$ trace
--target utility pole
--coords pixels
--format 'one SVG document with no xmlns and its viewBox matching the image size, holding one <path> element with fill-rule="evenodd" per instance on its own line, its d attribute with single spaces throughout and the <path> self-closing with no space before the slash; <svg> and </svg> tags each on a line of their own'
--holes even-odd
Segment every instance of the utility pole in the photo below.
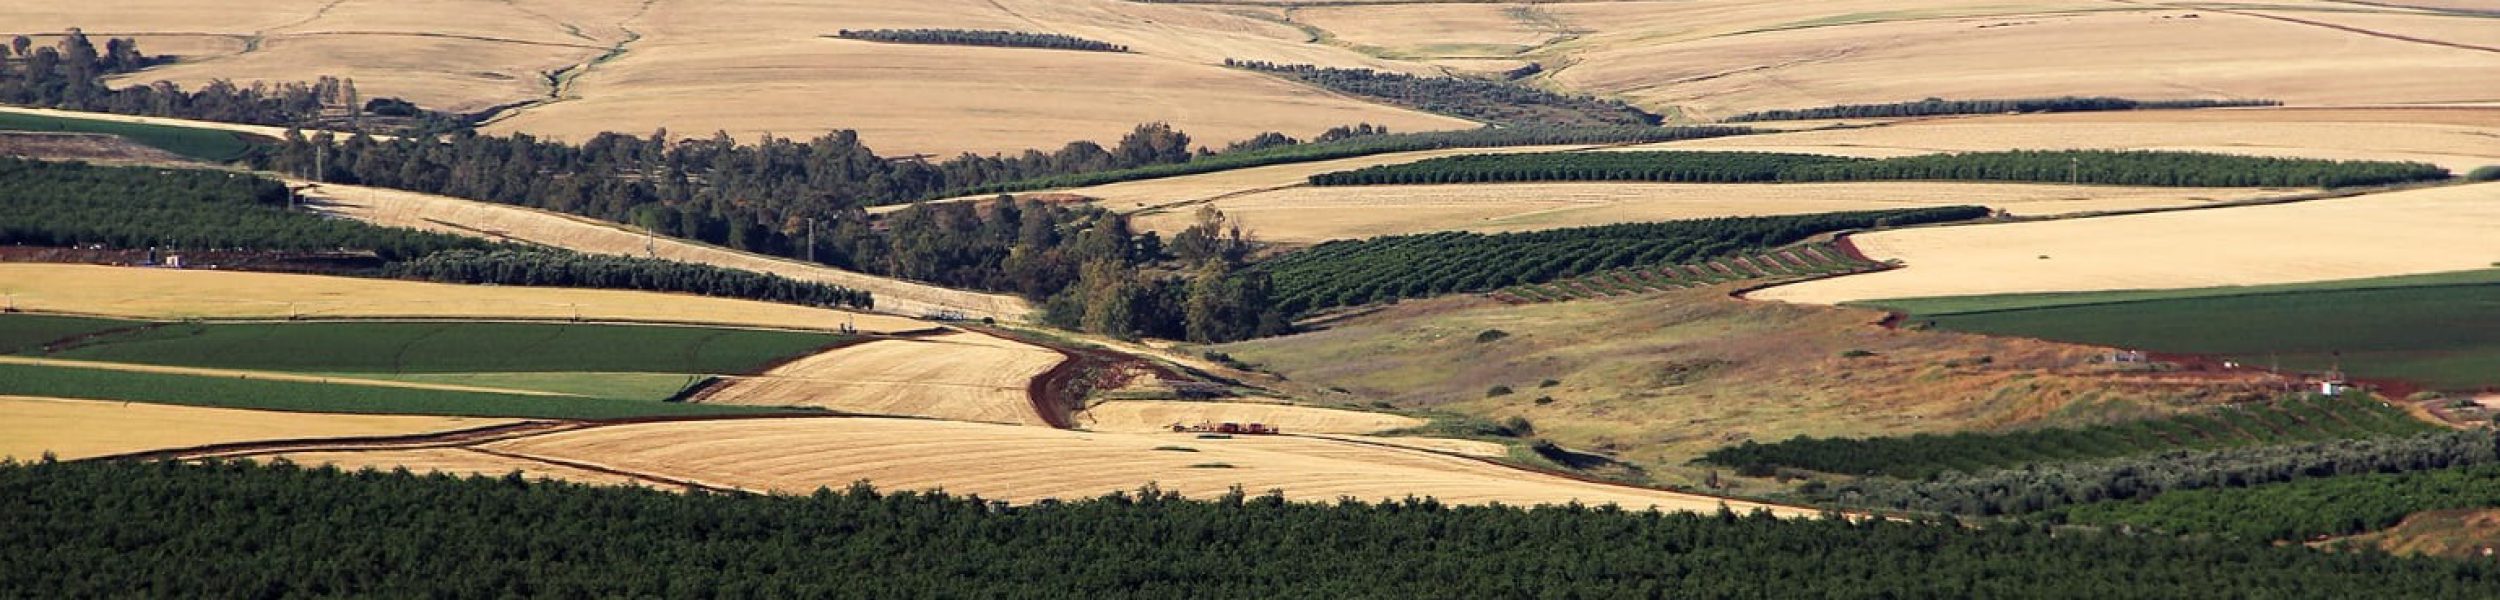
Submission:
<svg viewBox="0 0 2500 600">
<path fill-rule="evenodd" d="M 816 263 L 816 219 L 811 217 L 806 220 L 807 226 L 807 251 L 806 256 L 809 263 Z"/>
<path fill-rule="evenodd" d="M 2070 157 L 2070 185 L 2075 185 L 2079 183 L 2079 158 L 2074 157 Z"/>
</svg>

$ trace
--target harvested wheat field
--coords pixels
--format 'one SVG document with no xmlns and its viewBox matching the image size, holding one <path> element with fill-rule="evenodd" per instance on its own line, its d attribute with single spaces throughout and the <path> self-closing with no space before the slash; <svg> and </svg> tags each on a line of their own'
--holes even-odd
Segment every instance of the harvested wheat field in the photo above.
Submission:
<svg viewBox="0 0 2500 600">
<path fill-rule="evenodd" d="M 583 320 L 607 320 L 831 330 L 845 324 L 870 333 L 926 330 L 927 323 L 902 318 L 769 303 L 678 294 L 589 289 L 454 285 L 408 281 L 225 271 L 18 263 L 0 265 L 0 289 L 20 310 L 135 318 L 381 318 L 385 317 Z"/>
<path fill-rule="evenodd" d="M 629 476 L 567 466 L 543 461 L 495 455 L 464 448 L 315 451 L 288 452 L 248 458 L 258 461 L 286 460 L 301 465 L 331 465 L 350 470 L 369 468 L 388 470 L 404 468 L 415 473 L 437 472 L 457 476 L 479 476 L 500 477 L 517 471 L 532 479 L 549 479 L 600 485 L 638 485 L 658 487 L 653 481 Z"/>
<path fill-rule="evenodd" d="M 979 333 L 958 332 L 928 337 L 879 340 L 845 347 L 799 359 L 758 376 L 738 378 L 694 399 L 697 403 L 818 407 L 847 413 L 925 417 L 953 420 L 1045 426 L 1049 423 L 1035 412 L 1027 394 L 1029 382 L 1064 359 L 1056 352 Z"/>
<path fill-rule="evenodd" d="M 1297 187 L 1227 197 L 1211 203 L 1267 241 L 1296 243 L 1451 230 L 1506 232 L 1622 223 L 1736 216 L 1759 216 L 1958 205 L 1987 205 L 2026 217 L 2187 206 L 2259 198 L 2288 191 L 2247 188 L 2170 188 L 2000 183 L 1873 182 L 1765 184 L 1693 184 L 1600 182 Z M 1134 226 L 1171 235 L 1195 223 L 1194 206 L 1137 215 Z"/>
<path fill-rule="evenodd" d="M 2039 222 L 1919 228 L 1879 232 L 1850 238 L 1872 259 L 1904 261 L 1908 268 L 1775 287 L 1751 294 L 1750 298 L 1821 304 L 1874 299 L 2040 292 L 2181 288 L 2306 282 L 2487 268 L 2500 258 L 2500 235 L 2500 183 L 2440 187 L 2286 204 Z"/>
<path fill-rule="evenodd" d="M 482 427 L 512 422 L 505 419 L 414 416 L 336 415 L 192 407 L 139 403 L 0 396 L 0 456 L 29 461 L 49 451 L 64 460 L 135 452 L 257 440 L 397 435 Z"/>
<path fill-rule="evenodd" d="M 1140 401 L 1118 400 L 1094 405 L 1076 419 L 1079 426 L 1092 431 L 1134 433 L 1169 432 L 1169 426 L 1232 422 L 1268 424 L 1289 433 L 1365 434 L 1424 425 L 1424 420 L 1392 414 L 1303 406 L 1238 402 Z"/>
<path fill-rule="evenodd" d="M 966 317 L 1020 320 L 1033 310 L 1031 304 L 1013 296 L 955 290 L 732 250 L 664 236 L 653 236 L 616 224 L 542 210 L 381 188 L 324 183 L 307 195 L 315 199 L 314 211 L 377 224 L 550 246 L 591 253 L 650 257 L 768 273 L 800 280 L 820 282 L 872 292 L 877 311 L 916 316 L 952 312 Z"/>
<path fill-rule="evenodd" d="M 1776 151 L 1878 157 L 1944 152 L 2019 149 L 2120 149 L 2186 151 L 2343 160 L 2415 161 L 2433 164 L 2461 173 L 2481 165 L 2500 164 L 2500 108 L 2354 108 L 2346 109 L 2252 109 L 2078 113 L 1921 119 L 1859 129 L 1794 132 L 1665 143 L 1637 149 L 1693 149 Z"/>
<path fill-rule="evenodd" d="M 1112 142 L 1139 122 L 1166 121 L 1214 147 L 1271 130 L 1304 138 L 1337 125 L 1369 121 L 1405 131 L 1471 127 L 1468 121 L 1375 104 L 1220 65 L 1225 57 L 1400 68 L 1345 50 L 1301 43 L 1305 36 L 1291 27 L 1199 7 L 1167 7 L 1108 0 L 940 0 L 901 7 L 878 0 L 849 0 L 808 4 L 661 0 L 631 24 L 642 37 L 624 46 L 625 52 L 586 69 L 561 92 L 562 100 L 528 109 L 495 124 L 495 131 L 520 131 L 577 141 L 599 132 L 620 129 L 640 134 L 662 126 L 679 135 L 705 135 L 720 129 L 747 140 L 766 133 L 807 138 L 832 129 L 856 129 L 870 146 L 888 155 L 1020 152 L 1028 148 L 1052 149 L 1079 139 Z M 1131 46 L 1132 54 L 874 43 L 825 37 L 839 30 L 885 27 L 987 28 L 1062 33 Z M 738 110 L 685 111 L 724 98 L 736 98 Z"/>
<path fill-rule="evenodd" d="M 1677 510 L 1716 510 L 1722 499 L 1583 482 L 1439 454 L 1332 440 L 1286 436 L 1238 436 L 1231 439 L 1204 439 L 1189 435 L 1098 433 L 945 421 L 834 418 L 740 420 L 611 426 L 491 443 L 484 448 L 518 455 L 578 461 L 618 470 L 687 480 L 713 486 L 800 493 L 864 481 L 888 490 L 929 489 L 1021 502 L 1092 497 L 1153 484 L 1194 497 L 1211 497 L 1237 485 L 1253 493 L 1277 488 L 1296 501 L 1331 501 L 1347 496 L 1368 500 L 1429 496 L 1453 503 L 1537 504 L 1576 501 Z M 1738 501 L 1724 501 L 1741 512 L 1761 505 Z M 1806 511 L 1778 508 L 1777 512 L 1805 516 Z"/>
<path fill-rule="evenodd" d="M 1791 25 L 1674 42 L 1593 36 L 1581 47 L 1565 48 L 1577 62 L 1548 76 L 1562 87 L 1709 118 L 1750 110 L 1941 98 L 1990 98 L 2097 95 L 2149 98 L 2209 97 L 2278 99 L 2295 105 L 2488 100 L 2489 84 L 2459 74 L 2500 70 L 2500 52 L 2404 39 L 2481 26 L 2469 16 L 2374 15 L 2369 30 L 2356 31 L 2208 8 L 2101 5 L 2102 12 L 2011 11 L 1994 17 L 1845 16 L 1817 4 Z M 2293 5 L 2277 13 L 2313 14 L 2326 5 Z M 1916 13 L 1918 6 L 1894 6 L 1890 12 Z M 2354 10 L 2338 3 L 2331 10 Z"/>
<path fill-rule="evenodd" d="M 1063 195 L 1095 199 L 1099 207 L 1116 212 L 1129 213 L 1204 202 L 1219 198 L 1302 185 L 1313 175 L 1373 166 L 1409 163 L 1428 159 L 1464 154 L 1497 154 L 1585 150 L 1591 146 L 1533 146 L 1505 148 L 1462 148 L 1389 153 L 1342 159 L 1233 169 L 1202 174 L 1159 178 L 1022 194 L 1028 196 Z M 972 201 L 992 199 L 997 195 L 978 195 L 950 198 L 936 201 Z M 870 212 L 882 214 L 905 209 L 909 204 L 870 208 Z"/>
</svg>

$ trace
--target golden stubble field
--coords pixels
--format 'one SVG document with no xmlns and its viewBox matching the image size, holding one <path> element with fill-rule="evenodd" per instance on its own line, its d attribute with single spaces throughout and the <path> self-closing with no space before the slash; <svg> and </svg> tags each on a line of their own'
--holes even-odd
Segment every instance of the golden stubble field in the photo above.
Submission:
<svg viewBox="0 0 2500 600">
<path fill-rule="evenodd" d="M 512 422 L 507 419 L 414 416 L 338 415 L 226 409 L 102 401 L 0 396 L 0 456 L 32 461 L 48 451 L 65 460 L 143 451 L 255 440 L 414 434 L 489 426 Z"/>
<path fill-rule="evenodd" d="M 702 296 L 613 290 L 459 285 L 392 280 L 224 271 L 21 263 L 0 265 L 0 291 L 20 310 L 137 318 L 444 318 L 565 320 L 569 319 L 633 321 L 831 330 L 847 323 L 866 333 L 926 330 L 928 323 L 905 318 Z"/>
<path fill-rule="evenodd" d="M 1208 203 L 1248 226 L 1264 242 L 1307 243 L 1385 235 L 1457 230 L 1493 233 L 1638 222 L 1737 216 L 1762 216 L 1958 205 L 1986 205 L 2027 217 L 2198 205 L 2262 197 L 2290 191 L 2241 188 L 2164 188 L 1997 183 L 1854 182 L 1778 184 L 1548 183 L 1298 187 L 1228 196 Z M 1194 206 L 1137 215 L 1133 226 L 1170 235 L 1195 223 Z"/>
<path fill-rule="evenodd" d="M 552 246 L 588 253 L 651 257 L 773 274 L 799 280 L 820 282 L 872 292 L 877 311 L 914 316 L 951 312 L 972 318 L 988 317 L 1009 321 L 1020 321 L 1033 310 L 1031 304 L 1013 296 L 956 290 L 732 250 L 627 229 L 621 225 L 547 211 L 382 188 L 323 183 L 307 195 L 320 201 L 311 208 L 324 213 L 382 225 Z"/>
<path fill-rule="evenodd" d="M 2185 151 L 2340 160 L 2424 161 L 2460 173 L 2500 162 L 2500 107 L 2375 108 L 2291 108 L 2073 113 L 1935 118 L 1902 121 L 1873 127 L 1793 132 L 1675 142 L 1623 148 L 1627 150 L 1671 149 L 1794 152 L 1868 157 L 1885 157 L 1946 152 L 2022 149 L 2112 149 Z"/>
<path fill-rule="evenodd" d="M 846 413 L 904 416 L 1040 426 L 1048 423 L 1034 411 L 1026 393 L 1029 382 L 1064 359 L 1058 352 L 978 333 L 956 332 L 933 336 L 879 340 L 847 346 L 793 361 L 757 376 L 737 378 L 694 399 L 702 403 L 823 408 Z"/>
<path fill-rule="evenodd" d="M 1253 494 L 1277 488 L 1294 500 L 1327 502 L 1343 497 L 1374 500 L 1429 496 L 1459 504 L 1615 503 L 1631 508 L 1656 507 L 1665 510 L 1715 510 L 1721 499 L 1592 483 L 1504 467 L 1466 458 L 1351 441 L 1290 436 L 1237 436 L 1230 439 L 1204 439 L 1184 434 L 1078 432 L 1005 425 L 899 419 L 832 419 L 743 420 L 610 426 L 489 443 L 480 448 L 522 456 L 545 457 L 732 488 L 799 493 L 865 481 L 886 490 L 931 489 L 1019 502 L 1048 498 L 1079 499 L 1155 484 L 1197 498 L 1213 497 L 1236 485 Z M 388 452 L 356 456 L 370 464 L 390 465 L 397 459 Z M 1743 501 L 1725 502 L 1741 512 L 1759 505 Z M 1802 510 L 1776 509 L 1784 514 L 1805 515 Z"/>
<path fill-rule="evenodd" d="M 2040 222 L 1911 228 L 1853 236 L 1856 245 L 1875 260 L 1902 260 L 1906 268 L 1771 288 L 1748 295 L 1755 299 L 1821 304 L 1892 298 L 2275 284 L 2429 273 L 2487 268 L 2500 256 L 2500 185 L 2488 182 L 2284 204 Z"/>
</svg>

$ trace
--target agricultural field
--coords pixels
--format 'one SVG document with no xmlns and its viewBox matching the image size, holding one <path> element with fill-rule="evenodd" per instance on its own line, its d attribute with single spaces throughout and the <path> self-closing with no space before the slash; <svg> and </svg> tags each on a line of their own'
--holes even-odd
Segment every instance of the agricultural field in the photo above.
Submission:
<svg viewBox="0 0 2500 600">
<path fill-rule="evenodd" d="M 1430 496 L 1447 503 L 1531 505 L 1569 501 L 1678 510 L 1715 510 L 1721 499 L 1590 483 L 1427 452 L 1324 439 L 1283 436 L 1239 436 L 1222 440 L 1167 433 L 1068 432 L 1043 428 L 940 421 L 854 418 L 850 419 L 775 419 L 610 426 L 489 443 L 484 448 L 526 456 L 586 461 L 629 472 L 654 474 L 731 488 L 801 493 L 866 480 L 883 490 L 943 490 L 1020 503 L 1045 498 L 1076 499 L 1135 489 L 1147 483 L 1194 497 L 1210 497 L 1236 485 L 1254 493 L 1277 488 L 1296 500 L 1332 501 L 1344 495 L 1369 500 Z M 1724 502 L 1742 512 L 1761 505 L 1738 501 Z M 1769 507 L 1777 513 L 1799 514 L 1789 509 Z"/>
<path fill-rule="evenodd" d="M 1087 407 L 1075 420 L 1081 428 L 1093 431 L 1128 433 L 1168 432 L 1171 425 L 1195 425 L 1203 423 L 1261 423 L 1279 428 L 1288 433 L 1341 434 L 1369 434 L 1424 425 L 1424 420 L 1392 414 L 1306 406 L 1236 402 L 1163 401 L 1149 400 L 1111 400 Z"/>
<path fill-rule="evenodd" d="M 57 358 L 137 364 L 261 370 L 395 374 L 489 372 L 619 372 L 735 374 L 761 371 L 765 366 L 849 341 L 845 336 L 803 332 L 629 325 L 485 322 L 365 323 L 346 322 L 234 323 L 166 323 L 120 322 L 115 332 L 82 339 L 45 355 Z M 20 316 L 0 316 L 0 330 L 8 328 Z"/>
<path fill-rule="evenodd" d="M 580 419 L 656 416 L 756 414 L 794 412 L 786 409 L 699 405 L 507 392 L 470 391 L 335 383 L 311 377 L 254 377 L 229 373 L 163 372 L 172 368 L 153 368 L 148 371 L 69 364 L 27 364 L 16 360 L 0 362 L 0 395 L 90 399 L 225 408 L 258 409 L 290 412 Z"/>
<path fill-rule="evenodd" d="M 315 198 L 314 211 L 373 224 L 556 247 L 585 253 L 648 257 L 766 273 L 798 280 L 826 283 L 871 293 L 880 311 L 914 316 L 950 312 L 973 318 L 989 317 L 1004 320 L 1020 320 L 1032 310 L 1031 304 L 1013 296 L 956 290 L 726 249 L 632 230 L 616 224 L 541 210 L 383 188 L 323 183 L 307 195 Z M 901 319 L 862 317 L 863 321 L 903 324 Z M 894 325 L 856 325 L 864 331 L 883 330 Z"/>
<path fill-rule="evenodd" d="M 1792 152 L 1880 158 L 1932 153 L 2029 149 L 2093 149 L 2187 151 L 2332 160 L 2366 160 L 2428 163 L 2460 174 L 2483 165 L 2500 164 L 2500 152 L 2489 141 L 2500 132 L 2500 107 L 2423 107 L 2311 108 L 2280 108 L 2176 111 L 2131 111 L 1959 117 L 1905 120 L 1870 127 L 1788 132 L 1732 138 L 1693 140 L 1624 148 L 1628 150 L 1670 149 Z"/>
<path fill-rule="evenodd" d="M 1058 352 L 979 333 L 953 332 L 933 336 L 870 341 L 804 357 L 754 376 L 732 378 L 690 400 L 705 405 L 790 406 L 826 409 L 842 413 L 925 417 L 951 420 L 1045 426 L 1050 420 L 1035 412 L 1036 404 L 1028 395 L 1028 383 L 1063 360 Z"/>
<path fill-rule="evenodd" d="M 17 396 L 0 396 L 0 456 L 29 461 L 49 452 L 64 460 L 151 450 L 263 439 L 401 435 L 487 426 L 510 422 L 502 419 L 459 417 L 316 414 Z"/>
<path fill-rule="evenodd" d="M 1783 467 L 1850 475 L 1880 475 L 1905 479 L 1925 479 L 1950 471 L 1970 473 L 2035 464 L 2073 462 L 2183 450 L 2197 450 L 2415 435 L 2437 430 L 2436 426 L 2414 418 L 2403 410 L 2372 399 L 2314 396 L 2259 404 L 2223 406 L 2212 411 L 2088 428 L 2053 428 L 1994 434 L 1921 435 L 1858 439 L 1799 438 L 1768 444 L 1747 443 L 1710 452 L 1701 461 L 1754 473 L 1771 473 Z"/>
<path fill-rule="evenodd" d="M 2284 204 L 2051 221 L 1905 229 L 1852 236 L 1852 240 L 1870 259 L 1903 261 L 1906 268 L 1771 288 L 1748 295 L 1754 299 L 1824 304 L 1885 299 L 2025 293 L 2163 289 L 2312 282 L 2483 269 L 2500 257 L 2500 239 L 2485 234 L 2500 225 L 2500 205 L 2488 200 L 2500 192 L 2500 184 L 2474 184 L 2417 189 Z"/>
<path fill-rule="evenodd" d="M 2192 206 L 2256 199 L 2287 192 L 2260 188 L 2165 188 L 2003 183 L 1857 182 L 1849 183 L 1742 184 L 1581 183 L 1458 184 L 1342 187 L 1293 187 L 1225 196 L 1205 203 L 1242 222 L 1263 241 L 1306 245 L 1329 240 L 1446 231 L 1495 233 L 1699 218 L 1792 215 L 1879 209 L 1980 205 L 2003 209 L 2016 216 L 2047 216 Z M 1134 226 L 1171 235 L 1194 223 L 1192 206 L 1135 214 Z"/>
<path fill-rule="evenodd" d="M 2184 381 L 2097 370 L 2090 365 L 2104 350 L 2025 339 L 1886 329 L 1870 326 L 1882 316 L 1871 311 L 1744 301 L 1726 297 L 1726 288 L 1697 288 L 1590 300 L 1515 305 L 1466 296 L 1410 301 L 1330 322 L 1322 331 L 1215 346 L 1218 350 L 1313 390 L 1314 396 L 1377 399 L 1404 408 L 1435 408 L 1489 419 L 1526 418 L 1540 437 L 1642 466 L 1660 480 L 1700 481 L 1704 470 L 1683 465 L 1710 450 L 1748 440 L 1773 441 L 1799 436 L 1856 437 L 2086 425 L 2156 416 L 2265 389 L 2259 381 L 2231 379 Z"/>
<path fill-rule="evenodd" d="M 1909 312 L 1911 322 L 1955 331 L 2018 336 L 2173 353 L 2213 355 L 2248 365 L 2316 372 L 2338 368 L 2355 377 L 2399 380 L 2438 390 L 2469 391 L 2500 385 L 2500 321 L 2500 271 L 2482 270 L 2454 274 L 2311 284 L 2141 292 L 2052 294 L 1871 302 L 1867 304 Z"/>
<path fill-rule="evenodd" d="M 1741 256 L 1725 257 L 1698 263 L 1611 270 L 1542 284 L 1515 286 L 1495 291 L 1487 295 L 1498 301 L 1515 304 L 1564 301 L 1692 288 L 1744 281 L 1838 276 L 1880 269 L 1888 266 L 1858 258 L 1834 244 L 1812 243 Z"/>
<path fill-rule="evenodd" d="M 617 321 L 740 326 L 830 331 L 847 324 L 866 334 L 928 329 L 927 323 L 904 318 L 768 303 L 675 294 L 606 290 L 456 285 L 388 280 L 244 272 L 15 263 L 0 265 L 0 291 L 17 310 L 142 319 L 436 318 Z"/>
<path fill-rule="evenodd" d="M 224 162 L 239 158 L 251 150 L 254 143 L 232 132 L 176 126 L 134 123 L 122 121 L 47 115 L 37 110 L 0 107 L 0 131 L 45 132 L 99 134 L 117 136 L 183 159 L 211 162 Z"/>
</svg>

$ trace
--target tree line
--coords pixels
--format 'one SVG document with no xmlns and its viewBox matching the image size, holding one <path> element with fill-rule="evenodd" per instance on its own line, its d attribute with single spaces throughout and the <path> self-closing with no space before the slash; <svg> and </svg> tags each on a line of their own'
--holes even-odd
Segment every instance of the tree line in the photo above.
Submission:
<svg viewBox="0 0 2500 600">
<path fill-rule="evenodd" d="M 1104 52 L 1129 52 L 1126 46 L 1061 34 L 995 30 L 936 29 L 891 29 L 857 30 L 842 29 L 834 37 L 877 42 L 1031 48 Z"/>
<path fill-rule="evenodd" d="M 1690 262 L 1793 243 L 1817 234 L 1844 230 L 1985 218 L 1990 212 L 1984 206 L 1949 207 L 1766 217 L 1720 218 L 1583 227 L 1519 233 L 1491 234 L 1448 232 L 1333 241 L 1264 261 L 1255 268 L 1272 275 L 1280 310 L 1289 315 L 1326 308 L 1464 292 L 1482 292 L 1516 285 L 1540 283 L 1616 268 Z"/>
<path fill-rule="evenodd" d="M 1813 108 L 1768 110 L 1738 114 L 1721 120 L 1727 122 L 1908 117 L 1941 115 L 2102 111 L 2280 106 L 2280 101 L 2257 99 L 2220 99 L 2140 100 L 2112 97 L 2087 97 L 2065 96 L 2046 98 L 1949 100 L 1934 98 L 1905 102 L 1866 104 L 1846 104 Z"/>
<path fill-rule="evenodd" d="M 360 108 L 370 106 L 389 109 L 401 117 L 370 123 L 375 130 L 418 133 L 466 129 L 467 123 L 456 116 L 420 110 L 400 99 L 385 98 L 362 101 L 352 81 L 324 76 L 310 83 L 295 82 L 270 85 L 258 81 L 244 87 L 221 79 L 188 91 L 167 81 L 111 88 L 103 79 L 171 61 L 166 57 L 142 54 L 135 39 L 110 38 L 101 51 L 84 32 L 72 28 L 54 47 L 36 47 L 30 38 L 17 35 L 0 54 L 0 103 L 71 110 L 276 126 L 350 128 L 364 123 L 359 119 L 326 119 L 324 107 Z"/>
<path fill-rule="evenodd" d="M 0 537 L 13 568 L 0 570 L 0 588 L 43 597 L 114 596 L 250 597 L 312 595 L 566 596 L 1049 597 L 1136 596 L 1212 598 L 1503 597 L 2074 597 L 2486 598 L 2500 579 L 2492 564 L 2204 540 L 2059 531 L 2018 524 L 1965 527 L 1948 522 L 1774 518 L 1766 514 L 1637 512 L 1608 507 L 1452 506 L 1428 499 L 1381 502 L 1293 503 L 1277 495 L 1231 494 L 1193 502 L 1153 488 L 1090 499 L 1011 506 L 972 497 L 852 488 L 782 496 L 721 495 L 532 481 L 518 473 L 498 478 L 274 465 L 50 461 L 0 466 L 0 514 L 9 514 L 13 535 Z"/>
<path fill-rule="evenodd" d="M 2003 181 L 2193 187 L 2345 187 L 2447 179 L 2451 174 L 2442 167 L 2416 162 L 2354 161 L 2247 156 L 2194 152 L 2080 150 L 2019 150 L 1938 154 L 1872 159 L 1793 153 L 1736 152 L 1575 152 L 1462 155 L 1313 175 L 1307 181 L 1320 186 L 1570 181 L 1625 181 L 1689 183 L 1831 182 L 1909 180 L 1942 181 Z"/>
<path fill-rule="evenodd" d="M 2238 488 L 2312 479 L 2379 473 L 2398 473 L 2500 463 L 2491 431 L 2437 431 L 2410 436 L 2197 450 L 2173 450 L 2146 456 L 2075 462 L 2044 463 L 1973 473 L 1941 472 L 1917 481 L 1885 477 L 1855 478 L 1835 483 L 1809 482 L 1800 489 L 1799 499 L 1830 505 L 1982 516 L 2016 515 L 2097 502 L 2138 501 L 2178 491 Z"/>
<path fill-rule="evenodd" d="M 223 250 L 287 252 L 369 252 L 385 263 L 379 271 L 348 270 L 340 274 L 409 278 L 452 283 L 581 287 L 677 292 L 821 306 L 871 307 L 874 303 L 867 292 L 734 269 L 649 259 L 585 255 L 558 249 L 522 249 L 462 236 L 380 226 L 289 209 L 289 192 L 280 182 L 251 175 L 211 170 L 172 170 L 147 167 L 113 167 L 0 158 L 0 218 L 0 243 L 59 247 L 101 245 L 112 249 Z"/>
<path fill-rule="evenodd" d="M 2353 439 L 2417 434 L 2434 428 L 2389 405 L 2367 397 L 2307 395 L 2262 403 L 2222 406 L 2210 411 L 2110 425 L 2075 428 L 2051 428 L 2001 433 L 1972 432 L 1867 438 L 1816 438 L 1803 436 L 1768 444 L 1749 441 L 1712 451 L 1696 461 L 1737 468 L 1742 475 L 1770 475 L 1780 467 L 1852 475 L 1876 475 L 1912 479 L 1932 477 L 1948 471 L 1977 472 L 1991 469 L 2146 454 L 2177 449 L 2205 449 L 2338 438 Z"/>
<path fill-rule="evenodd" d="M 1383 100 L 1393 104 L 1504 126 L 1593 127 L 1652 127 L 1661 124 L 1662 118 L 1620 101 L 1603 100 L 1583 95 L 1566 95 L 1504 81 L 1444 76 L 1424 77 L 1366 69 L 1287 65 L 1251 60 L 1227 59 L 1224 65 L 1286 77 L 1334 91 Z"/>
<path fill-rule="evenodd" d="M 464 249 L 443 251 L 388 265 L 385 272 L 390 277 L 447 283 L 619 289 L 685 293 L 821 307 L 873 308 L 873 297 L 867 292 L 821 283 L 796 280 L 772 274 L 648 258 L 588 254 L 548 249 L 510 249 L 482 250 Z"/>
</svg>

